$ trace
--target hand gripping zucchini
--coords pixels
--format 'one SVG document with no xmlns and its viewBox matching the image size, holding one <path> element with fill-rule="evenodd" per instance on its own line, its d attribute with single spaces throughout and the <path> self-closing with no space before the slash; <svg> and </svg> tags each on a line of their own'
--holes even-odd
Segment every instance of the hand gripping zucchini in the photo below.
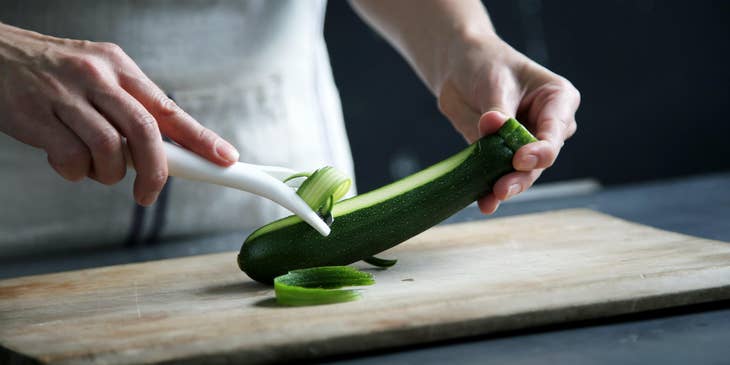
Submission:
<svg viewBox="0 0 730 365">
<path fill-rule="evenodd" d="M 346 265 L 368 258 L 394 246 L 442 221 L 465 207 L 490 191 L 493 184 L 502 176 L 512 171 L 512 157 L 521 146 L 537 140 L 515 119 L 509 119 L 496 134 L 483 137 L 462 151 L 434 165 L 412 175 L 373 191 L 344 200 L 334 205 L 332 212 L 334 218 L 331 234 L 325 238 L 294 215 L 275 221 L 256 230 L 245 240 L 238 256 L 238 266 L 252 279 L 266 283 L 272 283 L 273 279 L 292 270 L 323 266 Z"/>
</svg>

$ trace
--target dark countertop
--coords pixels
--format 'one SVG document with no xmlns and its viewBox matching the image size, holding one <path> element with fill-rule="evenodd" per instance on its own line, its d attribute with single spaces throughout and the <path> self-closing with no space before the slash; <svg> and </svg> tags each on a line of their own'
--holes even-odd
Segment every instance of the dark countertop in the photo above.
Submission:
<svg viewBox="0 0 730 365">
<path fill-rule="evenodd" d="M 570 364 L 642 364 L 652 363 L 675 364 L 730 364 L 730 301 L 571 324 L 567 324 L 490 336 L 478 337 L 371 353 L 352 355 L 328 360 L 334 364 L 363 364 L 388 363 L 425 365 L 446 363 L 463 364 L 501 363 L 516 364 L 540 364 L 547 363 Z M 578 191 L 574 194 L 502 204 L 495 217 L 568 208 L 589 208 L 629 220 L 667 230 L 730 242 L 730 172 L 664 181 L 622 186 L 596 191 Z M 91 250 L 42 258 L 20 257 L 0 259 L 0 278 L 4 278 L 174 257 L 238 250 L 245 234 L 238 232 L 181 240 L 144 247 Z M 454 222 L 484 219 L 472 205 L 448 220 Z"/>
</svg>

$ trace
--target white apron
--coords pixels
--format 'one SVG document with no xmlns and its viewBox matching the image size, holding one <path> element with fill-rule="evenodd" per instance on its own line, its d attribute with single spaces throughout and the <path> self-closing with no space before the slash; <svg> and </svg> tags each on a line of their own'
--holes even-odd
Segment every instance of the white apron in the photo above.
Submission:
<svg viewBox="0 0 730 365">
<path fill-rule="evenodd" d="M 0 22 L 54 36 L 117 43 L 137 62 L 141 69 L 193 117 L 234 144 L 241 153 L 241 161 L 260 164 L 281 165 L 304 171 L 331 164 L 354 176 L 353 168 L 338 95 L 332 76 L 322 32 L 325 4 L 323 0 L 264 0 L 242 1 L 178 0 L 77 0 L 73 1 L 15 0 L 0 3 Z M 118 185 L 109 187 L 87 180 L 77 183 L 65 182 L 47 165 L 45 153 L 0 134 L 0 255 L 58 248 L 120 244 L 124 242 L 226 231 L 240 231 L 258 226 L 290 213 L 267 200 L 232 189 L 173 179 L 168 185 L 164 204 L 145 209 L 136 208 L 132 196 L 133 171 Z"/>
</svg>

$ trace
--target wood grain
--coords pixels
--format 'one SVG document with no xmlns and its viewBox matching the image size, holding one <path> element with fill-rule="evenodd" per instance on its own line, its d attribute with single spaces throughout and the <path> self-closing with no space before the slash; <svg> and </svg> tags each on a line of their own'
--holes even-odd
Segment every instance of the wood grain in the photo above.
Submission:
<svg viewBox="0 0 730 365">
<path fill-rule="evenodd" d="M 381 255 L 400 259 L 396 266 L 387 270 L 372 269 L 378 284 L 364 289 L 362 301 L 314 307 L 285 308 L 275 305 L 272 288 L 251 281 L 237 269 L 234 252 L 21 278 L 0 281 L 0 362 L 59 364 L 255 363 L 290 360 L 389 347 L 571 321 L 730 298 L 730 244 L 687 236 L 631 223 L 588 210 L 560 211 L 436 227 Z"/>
</svg>

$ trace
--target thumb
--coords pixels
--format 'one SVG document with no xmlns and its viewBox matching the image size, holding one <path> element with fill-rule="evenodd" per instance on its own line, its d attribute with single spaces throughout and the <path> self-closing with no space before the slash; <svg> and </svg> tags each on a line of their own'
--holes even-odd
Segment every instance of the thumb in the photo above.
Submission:
<svg viewBox="0 0 730 365">
<path fill-rule="evenodd" d="M 509 117 L 503 112 L 496 108 L 483 114 L 482 115 L 479 120 L 478 125 L 480 136 L 490 135 L 495 133 L 499 130 Z"/>
<path fill-rule="evenodd" d="M 514 117 L 517 111 L 518 105 L 520 100 L 516 85 L 509 83 L 504 83 L 501 85 L 495 85 L 486 89 L 481 95 L 481 108 L 482 114 L 479 120 L 478 125 L 480 136 L 492 134 L 497 132 L 509 117 Z"/>
</svg>

